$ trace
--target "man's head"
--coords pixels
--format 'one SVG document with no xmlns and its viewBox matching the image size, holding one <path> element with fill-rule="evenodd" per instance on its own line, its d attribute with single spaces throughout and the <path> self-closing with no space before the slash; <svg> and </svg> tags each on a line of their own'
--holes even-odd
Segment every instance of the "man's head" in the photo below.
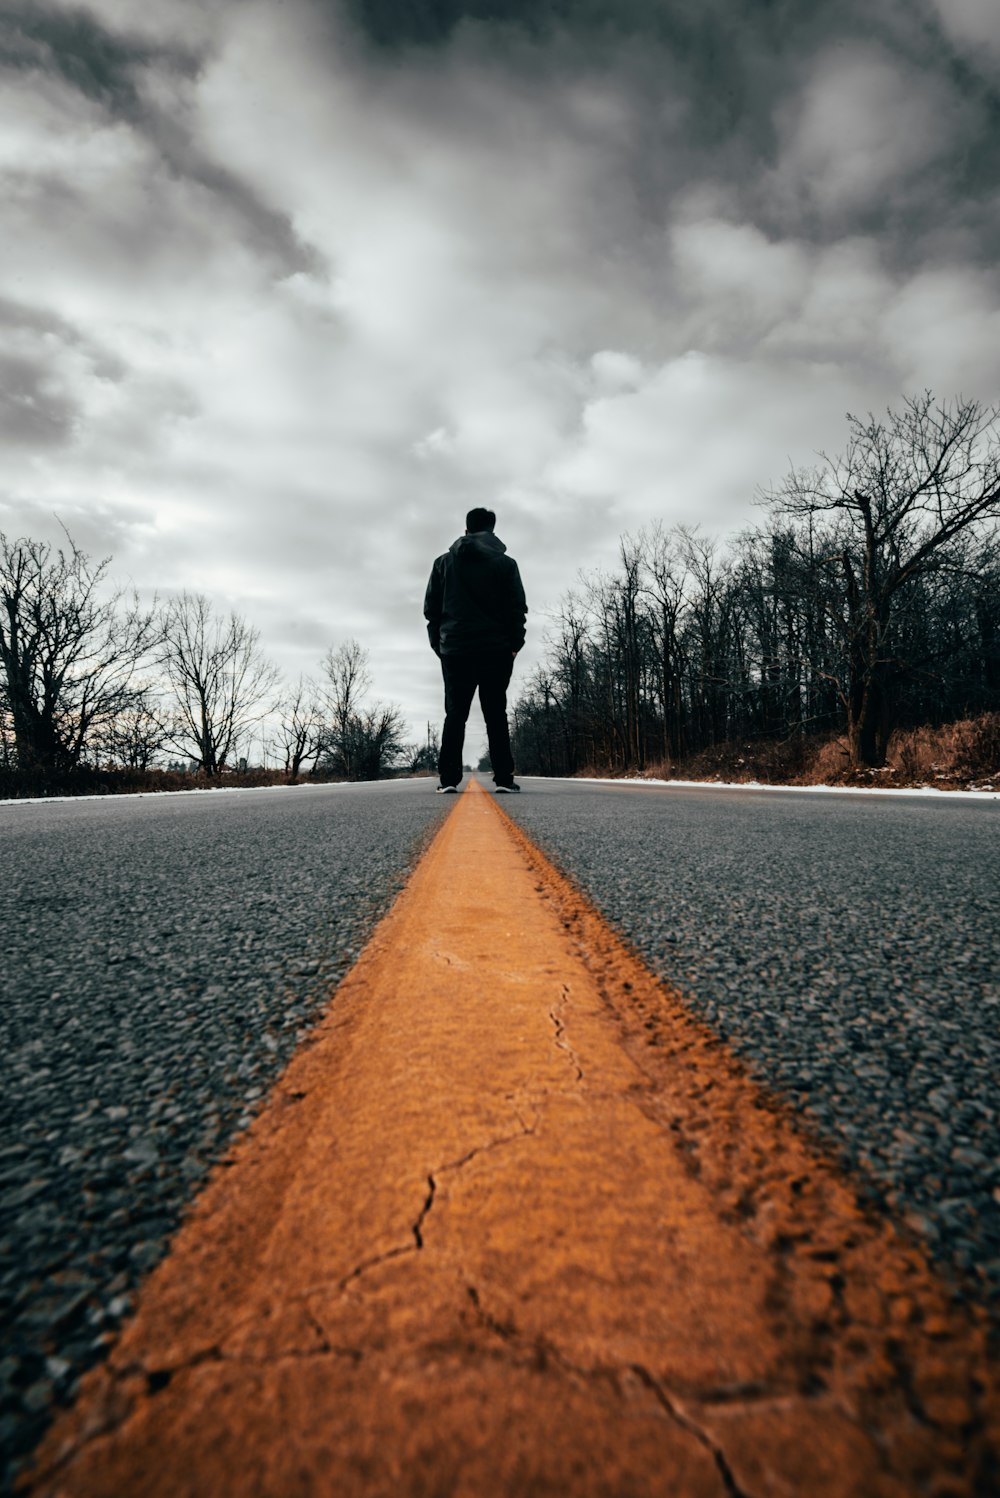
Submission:
<svg viewBox="0 0 1000 1498">
<path fill-rule="evenodd" d="M 493 532 L 495 527 L 496 519 L 495 513 L 484 508 L 478 507 L 469 511 L 466 518 L 466 532 L 470 534 L 481 532 Z"/>
</svg>

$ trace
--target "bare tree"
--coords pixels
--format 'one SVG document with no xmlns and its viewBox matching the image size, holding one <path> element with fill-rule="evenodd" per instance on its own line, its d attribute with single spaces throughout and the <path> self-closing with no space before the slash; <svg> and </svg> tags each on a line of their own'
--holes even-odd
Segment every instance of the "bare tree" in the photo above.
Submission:
<svg viewBox="0 0 1000 1498">
<path fill-rule="evenodd" d="M 321 756 L 326 768 L 351 780 L 374 779 L 396 762 L 404 748 L 402 716 L 398 708 L 378 701 L 373 705 L 365 705 L 365 697 L 371 685 L 368 652 L 353 638 L 328 651 L 323 663 L 325 682 L 322 697 L 324 716 Z"/>
<path fill-rule="evenodd" d="M 651 606 L 651 634 L 656 646 L 658 687 L 663 725 L 662 753 L 664 762 L 676 757 L 682 752 L 684 718 L 682 700 L 682 688 L 684 664 L 681 640 L 687 602 L 686 586 L 688 574 L 680 548 L 686 532 L 676 530 L 668 534 L 659 522 L 638 536 L 644 558 L 644 591 Z"/>
<path fill-rule="evenodd" d="M 323 725 L 317 685 L 312 680 L 300 676 L 295 687 L 280 705 L 280 718 L 277 741 L 284 758 L 284 767 L 292 784 L 296 783 L 302 768 L 319 755 L 323 742 Z"/>
<path fill-rule="evenodd" d="M 324 757 L 331 765 L 349 778 L 355 778 L 355 728 L 361 704 L 371 685 L 368 653 L 356 639 L 350 638 L 337 647 L 329 649 L 322 663 L 325 680 L 322 699 L 326 722 L 323 747 Z"/>
<path fill-rule="evenodd" d="M 250 729 L 267 714 L 270 698 L 278 682 L 278 672 L 260 651 L 258 631 L 233 611 L 227 619 L 213 612 L 209 600 L 202 595 L 185 593 L 167 604 L 162 623 L 161 662 L 175 707 L 175 717 L 168 739 L 185 753 L 191 749 L 205 775 L 214 776 L 223 770 Z"/>
<path fill-rule="evenodd" d="M 405 748 L 404 738 L 405 726 L 400 710 L 396 705 L 379 702 L 358 712 L 354 727 L 353 755 L 355 768 L 355 779 L 376 780 L 388 769 L 395 765 Z"/>
<path fill-rule="evenodd" d="M 555 613 L 546 660 L 512 709 L 515 752 L 523 772 L 567 773 L 589 764 L 618 770 L 710 751 L 723 743 L 770 743 L 790 767 L 808 734 L 850 732 L 856 766 L 884 756 L 891 728 L 952 721 L 1000 709 L 1000 594 L 997 414 L 967 402 L 940 409 L 926 396 L 886 422 L 853 422 L 850 450 L 817 474 L 793 474 L 770 499 L 775 510 L 766 527 L 744 531 L 721 547 L 691 530 L 655 528 L 620 542 L 616 569 L 587 576 Z"/>
<path fill-rule="evenodd" d="M 0 662 L 3 666 L 6 699 L 18 766 L 23 769 L 59 769 L 79 764 L 95 734 L 131 705 L 137 694 L 134 675 L 155 641 L 154 612 L 141 609 L 136 595 L 108 588 L 109 557 L 94 565 L 67 534 L 67 547 L 56 550 L 44 543 L 24 538 L 11 540 L 0 533 Z"/>
<path fill-rule="evenodd" d="M 16 768 L 16 747 L 12 717 L 9 706 L 5 685 L 0 677 L 0 769 L 9 770 Z"/>
<path fill-rule="evenodd" d="M 440 741 L 437 727 L 428 722 L 426 739 L 422 742 L 412 742 L 403 746 L 402 754 L 409 770 L 414 773 L 421 771 L 433 771 L 437 768 L 440 752 Z"/>
<path fill-rule="evenodd" d="M 845 709 L 852 765 L 882 766 L 896 711 L 895 693 L 899 664 L 893 627 L 908 590 L 941 565 L 951 544 L 976 525 L 1000 515 L 1000 407 L 990 409 L 971 399 L 939 404 L 927 393 L 905 400 L 902 411 L 888 411 L 886 420 L 848 416 L 850 435 L 845 453 L 832 457 L 821 454 L 824 466 L 814 471 L 792 471 L 779 488 L 766 496 L 779 512 L 802 518 L 824 517 L 827 527 L 822 566 L 835 575 L 838 585 L 831 595 L 832 620 L 843 638 L 847 668 L 837 687 Z"/>
<path fill-rule="evenodd" d="M 546 639 L 552 659 L 552 672 L 557 690 L 555 698 L 559 710 L 562 766 L 574 774 L 588 754 L 584 746 L 593 741 L 592 682 L 587 610 L 577 594 L 571 590 L 562 601 Z M 543 713 L 547 711 L 543 689 L 542 696 Z M 532 689 L 539 685 L 533 680 Z"/>
<path fill-rule="evenodd" d="M 170 735 L 170 725 L 162 703 L 158 698 L 151 683 L 140 683 L 133 699 L 108 721 L 95 736 L 95 748 L 101 759 L 109 764 L 130 769 L 145 770 L 149 768 L 158 753 L 168 742 Z"/>
<path fill-rule="evenodd" d="M 701 742 L 711 745 L 722 742 L 729 732 L 731 699 L 734 678 L 732 645 L 734 636 L 734 595 L 732 566 L 728 557 L 720 554 L 719 543 L 692 530 L 679 531 L 681 553 L 690 581 L 688 655 L 696 733 Z"/>
</svg>

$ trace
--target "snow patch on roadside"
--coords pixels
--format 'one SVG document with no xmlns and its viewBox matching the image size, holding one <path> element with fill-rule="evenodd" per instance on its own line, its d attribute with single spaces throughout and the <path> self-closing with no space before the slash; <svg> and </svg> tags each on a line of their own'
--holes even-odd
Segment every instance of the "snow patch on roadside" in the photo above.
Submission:
<svg viewBox="0 0 1000 1498">
<path fill-rule="evenodd" d="M 140 799 L 219 796 L 268 792 L 309 791 L 324 789 L 344 790 L 366 786 L 411 783 L 422 780 L 435 783 L 430 776 L 412 776 L 383 781 L 327 782 L 271 785 L 267 786 L 229 786 L 203 787 L 165 791 L 115 792 L 34 797 L 0 798 L 0 806 L 43 805 L 66 803 L 102 803 L 114 799 L 136 800 Z"/>
<path fill-rule="evenodd" d="M 732 782 L 673 779 L 669 780 L 643 777 L 543 777 L 521 776 L 522 781 L 557 781 L 561 783 L 582 785 L 591 784 L 600 785 L 728 789 L 740 791 L 757 790 L 785 793 L 828 794 L 854 796 L 929 797 L 954 801 L 971 799 L 1000 800 L 1000 791 L 980 790 L 944 790 L 930 786 L 906 787 L 856 787 L 829 785 L 784 785 L 753 781 Z"/>
</svg>

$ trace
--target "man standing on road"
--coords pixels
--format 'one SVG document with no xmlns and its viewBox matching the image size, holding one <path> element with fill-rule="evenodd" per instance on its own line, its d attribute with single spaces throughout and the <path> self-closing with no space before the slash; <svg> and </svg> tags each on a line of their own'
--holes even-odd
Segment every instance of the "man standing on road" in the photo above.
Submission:
<svg viewBox="0 0 1000 1498">
<path fill-rule="evenodd" d="M 467 514 L 465 534 L 434 562 L 425 597 L 424 610 L 431 646 L 441 659 L 445 694 L 445 719 L 439 759 L 439 792 L 455 792 L 462 777 L 462 755 L 466 723 L 477 686 L 487 731 L 494 780 L 498 793 L 517 792 L 506 712 L 506 695 L 515 656 L 524 644 L 527 607 L 518 567 L 494 532 L 496 516 L 492 511 L 477 507 Z"/>
</svg>

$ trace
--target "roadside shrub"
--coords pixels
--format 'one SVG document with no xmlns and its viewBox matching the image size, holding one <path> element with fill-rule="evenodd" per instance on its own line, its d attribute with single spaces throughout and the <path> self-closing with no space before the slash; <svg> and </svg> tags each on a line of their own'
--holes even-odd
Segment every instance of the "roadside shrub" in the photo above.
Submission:
<svg viewBox="0 0 1000 1498">
<path fill-rule="evenodd" d="M 930 784 L 948 788 L 1000 779 L 1000 713 L 994 712 L 934 728 L 929 726 L 895 731 L 890 741 L 886 766 L 880 769 L 852 769 L 845 735 L 796 736 L 786 740 L 734 741 L 722 743 L 676 761 L 651 763 L 643 773 L 649 778 L 742 783 L 756 781 L 766 784 L 821 784 L 861 786 Z M 580 772 L 581 776 L 602 777 L 610 772 L 593 764 Z"/>
<path fill-rule="evenodd" d="M 936 728 L 927 726 L 897 731 L 891 739 L 888 751 L 888 762 L 909 782 L 966 781 L 970 779 L 990 779 L 1000 775 L 1000 713 L 988 713 L 973 719 L 962 720 Z"/>
<path fill-rule="evenodd" d="M 846 736 L 840 735 L 824 739 L 816 744 L 810 756 L 802 777 L 803 783 L 810 784 L 836 783 L 842 779 L 849 769 L 849 750 Z"/>
<path fill-rule="evenodd" d="M 951 725 L 953 734 L 952 743 L 953 764 L 957 772 L 979 778 L 992 778 L 1000 776 L 1000 712 L 992 712 Z"/>
</svg>

